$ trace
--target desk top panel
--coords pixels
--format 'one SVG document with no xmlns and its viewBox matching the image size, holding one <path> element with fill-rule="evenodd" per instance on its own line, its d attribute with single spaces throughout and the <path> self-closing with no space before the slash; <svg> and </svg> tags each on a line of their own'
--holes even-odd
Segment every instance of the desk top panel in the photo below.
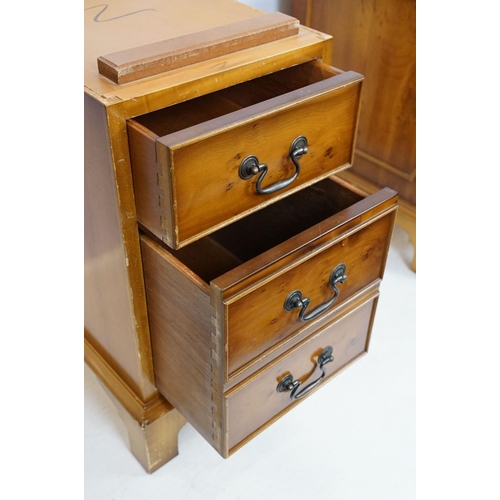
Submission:
<svg viewBox="0 0 500 500">
<path fill-rule="evenodd" d="M 85 52 L 84 81 L 85 91 L 106 104 L 114 102 L 131 100 L 189 81 L 194 81 L 201 75 L 206 73 L 223 74 L 227 68 L 252 66 L 254 72 L 258 72 L 259 61 L 267 60 L 285 55 L 279 64 L 283 65 L 286 57 L 286 65 L 296 64 L 303 61 L 298 57 L 305 52 L 301 57 L 306 60 L 318 53 L 318 47 L 329 37 L 304 27 L 300 27 L 299 34 L 289 38 L 268 43 L 254 49 L 249 49 L 213 60 L 208 66 L 204 63 L 199 63 L 190 68 L 172 70 L 163 74 L 120 85 L 99 74 L 97 63 L 98 57 L 111 53 L 138 47 L 263 16 L 264 12 L 231 0 L 110 0 L 106 3 L 100 3 L 95 0 L 85 0 L 84 8 L 85 36 L 84 48 Z M 268 71 L 262 63 L 263 72 Z"/>
</svg>

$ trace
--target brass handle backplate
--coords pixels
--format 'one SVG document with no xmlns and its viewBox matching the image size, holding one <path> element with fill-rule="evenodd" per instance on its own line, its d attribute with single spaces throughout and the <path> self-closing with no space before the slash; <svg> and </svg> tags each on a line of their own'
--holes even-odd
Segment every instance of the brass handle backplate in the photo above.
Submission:
<svg viewBox="0 0 500 500">
<path fill-rule="evenodd" d="M 299 320 L 303 322 L 311 320 L 317 317 L 331 307 L 338 297 L 339 292 L 337 285 L 345 282 L 347 278 L 346 271 L 346 265 L 342 263 L 337 266 L 330 275 L 329 283 L 334 291 L 333 297 L 328 301 L 322 304 L 306 314 L 306 311 L 310 303 L 310 298 L 306 297 L 302 297 L 301 291 L 297 290 L 290 293 L 284 303 L 284 310 L 289 312 L 295 309 L 300 309 Z"/>
<path fill-rule="evenodd" d="M 256 175 L 260 174 L 256 183 L 256 192 L 261 195 L 274 193 L 289 186 L 298 176 L 300 172 L 299 158 L 308 152 L 308 143 L 307 138 L 303 136 L 299 136 L 291 144 L 289 152 L 289 156 L 295 166 L 296 169 L 293 175 L 287 179 L 281 180 L 264 188 L 262 187 L 262 183 L 268 171 L 268 165 L 264 163 L 260 164 L 258 158 L 253 155 L 246 157 L 241 163 L 239 169 L 239 174 L 240 178 L 246 180 L 251 178 Z"/>
<path fill-rule="evenodd" d="M 306 386 L 299 392 L 297 392 L 301 384 L 300 380 L 294 380 L 292 375 L 290 374 L 284 377 L 279 383 L 277 387 L 277 392 L 291 391 L 290 398 L 294 400 L 302 398 L 317 386 L 319 385 L 326 375 L 325 365 L 333 361 L 334 359 L 332 355 L 334 349 L 330 346 L 326 346 L 318 358 L 317 365 L 322 370 L 322 375 L 317 379 Z"/>
</svg>

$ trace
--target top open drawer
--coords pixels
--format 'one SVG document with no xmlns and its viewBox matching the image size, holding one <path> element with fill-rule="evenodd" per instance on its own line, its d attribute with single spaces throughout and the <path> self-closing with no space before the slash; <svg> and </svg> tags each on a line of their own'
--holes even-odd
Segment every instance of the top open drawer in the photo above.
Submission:
<svg viewBox="0 0 500 500">
<path fill-rule="evenodd" d="M 128 129 L 138 221 L 172 248 L 177 249 L 332 174 L 351 166 L 363 77 L 355 72 L 343 72 L 314 61 L 287 69 L 204 96 L 129 120 Z"/>
</svg>

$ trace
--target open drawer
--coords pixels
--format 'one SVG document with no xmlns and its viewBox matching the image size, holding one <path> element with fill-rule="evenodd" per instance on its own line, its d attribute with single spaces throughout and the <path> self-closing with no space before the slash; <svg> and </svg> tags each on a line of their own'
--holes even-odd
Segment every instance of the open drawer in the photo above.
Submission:
<svg viewBox="0 0 500 500">
<path fill-rule="evenodd" d="M 138 221 L 171 248 L 178 249 L 265 206 L 350 166 L 352 161 L 363 77 L 355 72 L 342 72 L 317 61 L 313 61 L 280 71 L 207 95 L 128 120 L 128 133 Z"/>
<path fill-rule="evenodd" d="M 157 388 L 222 455 L 228 455 L 227 443 L 238 444 L 223 437 L 228 432 L 223 399 L 228 391 L 233 391 L 271 363 L 285 355 L 288 350 L 304 342 L 372 289 L 382 278 L 397 206 L 397 193 L 387 188 L 367 197 L 338 181 L 324 179 L 177 251 L 170 249 L 152 235 L 142 235 L 141 240 L 148 309 Z"/>
</svg>

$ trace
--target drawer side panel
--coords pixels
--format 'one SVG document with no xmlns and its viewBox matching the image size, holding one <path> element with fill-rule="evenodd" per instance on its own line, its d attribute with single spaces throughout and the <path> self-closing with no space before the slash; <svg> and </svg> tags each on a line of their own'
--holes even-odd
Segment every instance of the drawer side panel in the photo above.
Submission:
<svg viewBox="0 0 500 500">
<path fill-rule="evenodd" d="M 140 124 L 134 121 L 128 121 L 127 126 L 130 149 L 131 164 L 134 186 L 134 193 L 136 205 L 138 222 L 151 231 L 154 235 L 168 243 L 172 241 L 173 230 L 172 226 L 170 193 L 169 189 L 165 190 L 165 182 L 164 175 L 161 165 L 158 161 L 156 149 L 156 135 Z"/>
<path fill-rule="evenodd" d="M 218 452 L 221 447 L 221 427 L 219 393 L 220 382 L 216 381 L 218 370 L 213 354 L 217 350 L 212 333 L 212 319 L 214 312 L 211 306 L 207 287 L 193 274 L 167 251 L 145 236 L 141 236 L 141 243 L 155 373 L 157 388 Z"/>
</svg>

